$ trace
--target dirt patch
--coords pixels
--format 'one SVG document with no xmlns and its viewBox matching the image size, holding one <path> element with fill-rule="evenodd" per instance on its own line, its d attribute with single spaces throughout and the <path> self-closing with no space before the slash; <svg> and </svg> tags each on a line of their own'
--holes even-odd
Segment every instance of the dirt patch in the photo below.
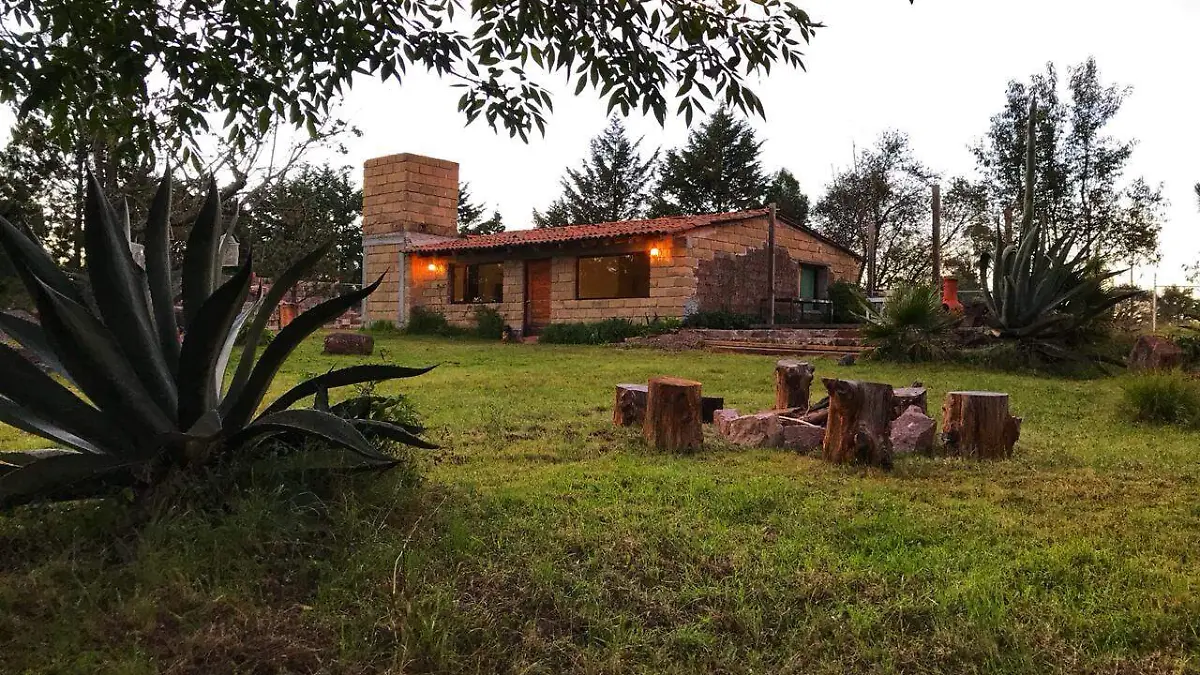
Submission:
<svg viewBox="0 0 1200 675">
<path fill-rule="evenodd" d="M 629 338 L 617 346 L 621 348 L 652 348 L 670 351 L 679 351 L 703 349 L 706 341 L 697 333 L 685 330 L 654 336 Z"/>
</svg>

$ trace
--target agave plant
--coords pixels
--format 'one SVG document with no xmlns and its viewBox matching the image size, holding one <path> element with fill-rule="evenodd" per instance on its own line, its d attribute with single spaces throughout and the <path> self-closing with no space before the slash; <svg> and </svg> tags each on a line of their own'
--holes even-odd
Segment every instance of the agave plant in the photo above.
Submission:
<svg viewBox="0 0 1200 675">
<path fill-rule="evenodd" d="M 1000 337 L 1043 340 L 1059 338 L 1083 328 L 1123 301 L 1139 295 L 1141 291 L 1118 291 L 1109 288 L 1105 283 L 1126 270 L 1102 272 L 1089 259 L 1090 245 L 1080 245 L 1078 237 L 1069 233 L 1059 237 L 1050 245 L 1040 223 L 1035 225 L 1033 220 L 1035 173 L 1035 123 L 1037 106 L 1035 99 L 1031 101 L 1026 134 L 1025 183 L 1021 236 L 1019 241 L 1009 244 L 997 233 L 993 252 L 985 252 L 980 259 L 980 276 L 984 298 L 995 333 Z"/>
<path fill-rule="evenodd" d="M 0 312 L 0 328 L 40 361 L 50 375 L 8 345 L 0 345 L 0 421 L 59 445 L 50 451 L 0 452 L 0 506 L 108 495 L 131 488 L 142 495 L 177 473 L 202 470 L 229 460 L 256 456 L 270 440 L 316 439 L 319 443 L 290 443 L 291 447 L 321 448 L 336 457 L 330 468 L 382 469 L 398 462 L 376 445 L 382 439 L 431 449 L 411 428 L 363 417 L 371 402 L 351 400 L 328 407 L 328 388 L 420 375 L 429 369 L 384 365 L 361 365 L 331 371 L 298 384 L 260 411 L 265 395 L 282 364 L 305 338 L 373 292 L 380 282 L 313 306 L 282 329 L 256 359 L 257 349 L 269 318 L 286 292 L 332 247 L 332 241 L 305 256 L 284 273 L 262 297 L 248 303 L 251 277 L 250 257 L 227 281 L 220 282 L 219 252 L 223 234 L 220 197 L 213 183 L 186 243 L 181 275 L 183 338 L 177 323 L 170 256 L 171 177 L 165 175 L 151 203 L 145 230 L 144 271 L 131 254 L 127 208 L 115 209 L 89 174 L 85 206 L 86 284 L 76 282 L 56 264 L 34 237 L 0 218 L 0 242 L 36 305 L 41 325 Z M 225 376 L 238 333 L 244 329 L 240 360 L 232 376 Z M 311 395 L 317 403 L 311 410 L 290 408 Z"/>
<path fill-rule="evenodd" d="M 943 309 L 941 296 L 932 288 L 925 286 L 900 286 L 890 293 L 881 312 L 874 309 L 864 301 L 862 334 L 873 347 L 872 357 L 897 361 L 928 361 L 943 358 L 949 351 L 950 333 L 958 320 Z"/>
</svg>

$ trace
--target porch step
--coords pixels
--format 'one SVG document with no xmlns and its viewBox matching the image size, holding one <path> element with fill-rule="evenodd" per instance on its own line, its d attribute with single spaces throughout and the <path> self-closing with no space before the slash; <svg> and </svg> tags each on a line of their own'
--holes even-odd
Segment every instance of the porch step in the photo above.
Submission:
<svg viewBox="0 0 1200 675">
<path fill-rule="evenodd" d="M 724 341 L 710 340 L 705 342 L 706 348 L 716 352 L 729 353 L 742 353 L 766 355 L 793 356 L 820 356 L 839 357 L 849 354 L 860 355 L 870 348 L 861 343 L 853 344 L 788 343 L 772 343 L 756 341 Z"/>
</svg>

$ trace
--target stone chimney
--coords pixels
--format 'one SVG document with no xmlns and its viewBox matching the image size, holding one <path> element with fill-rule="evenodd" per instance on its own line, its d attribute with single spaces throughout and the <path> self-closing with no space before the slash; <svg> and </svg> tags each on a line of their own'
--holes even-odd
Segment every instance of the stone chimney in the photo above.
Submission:
<svg viewBox="0 0 1200 675">
<path fill-rule="evenodd" d="M 406 153 L 368 159 L 364 165 L 363 187 L 364 283 L 371 283 L 381 275 L 385 275 L 380 287 L 367 301 L 364 308 L 364 321 L 387 320 L 401 323 L 406 319 L 405 276 L 408 270 L 402 253 L 407 246 L 457 236 L 458 163 Z"/>
</svg>

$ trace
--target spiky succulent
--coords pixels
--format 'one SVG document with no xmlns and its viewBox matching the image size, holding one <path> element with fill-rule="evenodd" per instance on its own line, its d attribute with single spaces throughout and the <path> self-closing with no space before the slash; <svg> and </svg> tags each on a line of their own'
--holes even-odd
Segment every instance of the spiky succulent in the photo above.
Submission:
<svg viewBox="0 0 1200 675">
<path fill-rule="evenodd" d="M 386 365 L 360 365 L 332 371 L 297 385 L 260 411 L 266 393 L 283 363 L 304 339 L 373 292 L 380 282 L 313 306 L 282 329 L 256 359 L 261 334 L 280 300 L 332 246 L 331 242 L 301 258 L 261 296 L 250 302 L 251 259 L 221 283 L 220 250 L 223 234 L 220 197 L 213 183 L 186 243 L 181 274 L 183 337 L 177 324 L 170 257 L 171 177 L 165 175 L 150 205 L 145 232 L 143 271 L 131 254 L 127 208 L 115 209 L 89 174 L 85 206 L 86 284 L 76 282 L 61 269 L 33 236 L 0 218 L 0 242 L 36 305 L 41 324 L 0 312 L 0 328 L 54 374 L 48 374 L 12 347 L 0 345 L 0 421 L 54 442 L 57 449 L 0 453 L 0 508 L 33 501 L 97 497 L 128 489 L 147 490 L 175 473 L 209 467 L 236 457 L 253 457 L 268 439 L 286 440 L 290 447 L 317 447 L 337 456 L 332 468 L 389 468 L 397 459 L 376 446 L 381 438 L 421 447 L 433 447 L 407 427 L 364 418 L 366 408 L 354 399 L 329 408 L 328 388 L 420 375 L 429 369 Z M 231 377 L 225 377 L 239 331 L 245 329 L 240 361 Z M 309 395 L 317 402 L 313 409 L 290 409 Z"/>
</svg>

